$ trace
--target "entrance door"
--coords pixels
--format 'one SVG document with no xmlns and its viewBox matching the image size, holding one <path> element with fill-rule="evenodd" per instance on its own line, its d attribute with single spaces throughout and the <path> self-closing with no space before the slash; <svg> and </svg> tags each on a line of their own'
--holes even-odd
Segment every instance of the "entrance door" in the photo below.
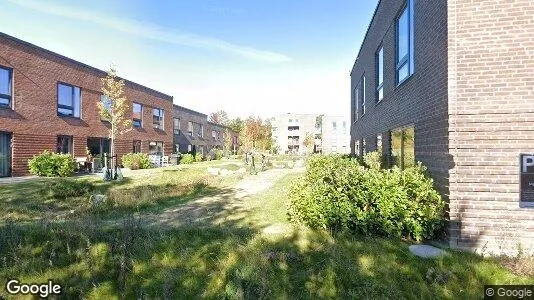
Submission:
<svg viewBox="0 0 534 300">
<path fill-rule="evenodd" d="M 4 132 L 0 132 L 0 177 L 7 177 L 11 175 L 11 151 L 12 153 L 11 146 L 11 134 L 9 133 Z"/>
</svg>

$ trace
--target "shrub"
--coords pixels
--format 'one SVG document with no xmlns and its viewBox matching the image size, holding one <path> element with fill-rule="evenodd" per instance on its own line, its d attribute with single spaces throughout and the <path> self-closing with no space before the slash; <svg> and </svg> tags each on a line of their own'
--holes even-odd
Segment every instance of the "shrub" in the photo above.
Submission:
<svg viewBox="0 0 534 300">
<path fill-rule="evenodd" d="M 76 161 L 71 155 L 67 154 L 58 154 L 50 152 L 46 150 L 40 154 L 36 155 L 31 159 L 28 162 L 30 173 L 36 175 L 40 176 L 53 177 L 67 177 L 72 176 L 76 168 Z"/>
<path fill-rule="evenodd" d="M 373 168 L 365 168 L 357 159 L 333 155 L 329 156 L 314 156 L 307 160 L 307 170 L 303 177 L 292 184 L 289 195 L 290 199 L 289 216 L 292 221 L 301 222 L 311 227 L 335 230 L 349 230 L 355 233 L 402 237 L 410 237 L 416 240 L 433 237 L 443 225 L 443 219 L 444 203 L 439 194 L 433 189 L 433 181 L 425 175 L 425 168 L 421 165 L 404 170 L 397 168 L 386 170 L 377 168 L 375 163 L 369 163 L 375 155 L 369 156 L 366 160 Z"/>
<path fill-rule="evenodd" d="M 129 168 L 133 170 L 142 169 L 147 169 L 151 167 L 151 163 L 150 159 L 148 155 L 144 153 L 128 153 L 124 155 L 123 155 L 121 160 L 124 167 Z"/>
<path fill-rule="evenodd" d="M 181 156 L 180 163 L 183 164 L 192 164 L 194 161 L 195 160 L 193 155 L 188 153 Z"/>
<path fill-rule="evenodd" d="M 222 150 L 215 150 L 214 155 L 215 160 L 221 160 L 224 154 L 224 151 Z"/>
<path fill-rule="evenodd" d="M 203 154 L 201 153 L 196 153 L 194 157 L 194 161 L 197 162 L 201 162 L 203 159 Z"/>
<path fill-rule="evenodd" d="M 65 179 L 60 180 L 56 180 L 48 182 L 44 186 L 44 191 L 46 195 L 51 198 L 58 199 L 65 199 L 71 197 L 76 197 L 83 196 L 88 194 L 94 190 L 94 186 L 91 182 L 79 180 Z"/>
</svg>

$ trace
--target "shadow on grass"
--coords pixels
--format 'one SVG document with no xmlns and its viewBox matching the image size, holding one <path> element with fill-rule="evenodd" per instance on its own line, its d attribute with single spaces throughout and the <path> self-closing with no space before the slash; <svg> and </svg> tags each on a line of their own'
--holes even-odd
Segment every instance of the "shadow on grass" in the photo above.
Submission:
<svg viewBox="0 0 534 300">
<path fill-rule="evenodd" d="M 282 235 L 261 235 L 262 227 L 244 226 L 242 218 L 205 220 L 204 226 L 182 224 L 179 228 L 164 226 L 145 226 L 145 220 L 133 217 L 125 218 L 116 226 L 108 229 L 97 216 L 64 223 L 43 222 L 23 225 L 12 223 L 0 227 L 0 283 L 10 278 L 18 278 L 25 282 L 45 282 L 50 278 L 64 287 L 63 298 L 106 298 L 116 296 L 123 298 L 185 298 L 276 299 L 386 298 L 403 299 L 480 298 L 484 284 L 534 283 L 533 280 L 512 276 L 494 262 L 475 255 L 451 251 L 451 255 L 435 260 L 419 260 L 410 254 L 405 243 L 386 239 L 341 235 L 334 236 L 321 231 L 295 230 Z M 4 290 L 0 290 L 0 297 L 7 297 Z M 226 207 L 230 214 L 239 212 Z"/>
</svg>

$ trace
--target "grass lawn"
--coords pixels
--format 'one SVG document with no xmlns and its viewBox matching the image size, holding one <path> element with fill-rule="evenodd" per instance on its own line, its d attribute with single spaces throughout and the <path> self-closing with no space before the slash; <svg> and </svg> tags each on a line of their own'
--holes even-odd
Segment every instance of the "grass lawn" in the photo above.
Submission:
<svg viewBox="0 0 534 300">
<path fill-rule="evenodd" d="M 315 231 L 289 224 L 286 218 L 287 199 L 285 195 L 290 182 L 298 174 L 288 174 L 267 190 L 239 200 L 243 209 L 225 212 L 233 216 L 224 221 L 200 226 L 193 224 L 173 228 L 161 226 L 146 226 L 136 217 L 125 218 L 115 227 L 102 229 L 102 214 L 81 214 L 62 222 L 43 221 L 39 222 L 8 223 L 0 226 L 0 284 L 11 278 L 17 278 L 24 282 L 45 282 L 50 278 L 66 287 L 64 298 L 106 299 L 123 298 L 164 298 L 193 299 L 197 298 L 262 299 L 334 299 L 387 298 L 396 299 L 483 298 L 483 284 L 534 284 L 534 277 L 518 276 L 511 273 L 495 259 L 484 259 L 474 254 L 452 251 L 447 256 L 437 259 L 417 259 L 409 253 L 407 243 L 397 240 L 346 235 L 333 235 L 327 232 Z M 193 165 L 189 171 L 158 169 L 149 171 L 157 173 L 147 177 L 161 176 L 162 187 L 179 180 L 168 174 L 204 174 L 206 165 Z M 118 191 L 154 183 L 150 179 L 109 187 Z M 221 186 L 232 186 L 236 179 L 232 182 L 217 182 Z M 4 290 L 0 289 L 0 297 L 8 297 Z M 39 213 L 29 210 L 22 213 L 30 215 Z"/>
<path fill-rule="evenodd" d="M 11 221 L 24 221 L 41 219 L 77 217 L 81 215 L 96 214 L 114 217 L 120 214 L 126 214 L 151 210 L 160 210 L 170 206 L 176 205 L 201 196 L 217 193 L 219 189 L 229 186 L 237 181 L 238 176 L 216 177 L 207 174 L 206 168 L 210 166 L 227 165 L 226 161 L 212 161 L 185 165 L 153 169 L 130 171 L 125 171 L 125 179 L 121 182 L 104 182 L 100 175 L 84 176 L 66 179 L 54 178 L 45 178 L 7 185 L 0 185 L 0 210 L 4 213 L 0 214 L 0 222 Z M 88 198 L 93 194 L 106 194 L 109 201 L 95 209 Z"/>
</svg>

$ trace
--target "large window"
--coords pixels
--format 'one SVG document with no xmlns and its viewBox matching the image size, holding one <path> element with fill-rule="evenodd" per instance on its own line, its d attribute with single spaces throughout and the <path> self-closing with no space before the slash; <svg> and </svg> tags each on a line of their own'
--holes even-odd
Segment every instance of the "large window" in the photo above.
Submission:
<svg viewBox="0 0 534 300">
<path fill-rule="evenodd" d="M 365 114 L 366 110 L 366 80 L 365 75 L 363 75 L 360 82 L 360 88 L 361 94 L 360 92 L 361 106 L 362 116 Z"/>
<path fill-rule="evenodd" d="M 414 73 L 414 0 L 407 0 L 407 4 L 399 16 L 396 22 L 397 45 L 396 50 L 397 50 L 396 71 L 397 84 L 401 84 L 403 82 Z"/>
<path fill-rule="evenodd" d="M 379 50 L 377 51 L 376 56 L 376 79 L 377 85 L 376 96 L 377 102 L 381 101 L 383 99 L 384 71 L 383 47 L 381 46 Z"/>
<path fill-rule="evenodd" d="M 73 138 L 74 137 L 70 136 L 59 135 L 58 137 L 57 135 L 57 141 L 56 152 L 62 154 L 72 154 L 73 152 Z"/>
<path fill-rule="evenodd" d="M 392 164 L 397 166 L 402 169 L 411 167 L 415 165 L 415 156 L 414 141 L 415 135 L 413 126 L 408 128 L 396 129 L 391 132 L 391 152 Z"/>
<path fill-rule="evenodd" d="M 58 116 L 68 116 L 73 117 L 80 118 L 81 89 L 78 87 L 62 83 L 58 83 Z"/>
<path fill-rule="evenodd" d="M 150 142 L 149 143 L 149 154 L 152 155 L 163 155 L 164 153 L 163 142 L 159 141 L 154 142 L 154 141 Z"/>
<path fill-rule="evenodd" d="M 163 130 L 164 128 L 164 113 L 163 109 L 158 108 L 154 108 L 153 111 L 153 126 L 154 128 Z"/>
<path fill-rule="evenodd" d="M 0 68 L 0 107 L 9 107 L 13 104 L 11 104 L 12 100 L 12 70 L 7 68 L 1 67 Z"/>
<path fill-rule="evenodd" d="M 173 124 L 174 134 L 180 134 L 180 119 L 178 118 L 174 118 L 173 120 Z"/>
<path fill-rule="evenodd" d="M 142 128 L 142 122 L 143 108 L 142 104 L 137 103 L 133 103 L 132 110 L 132 123 L 133 127 L 138 128 Z"/>
</svg>

